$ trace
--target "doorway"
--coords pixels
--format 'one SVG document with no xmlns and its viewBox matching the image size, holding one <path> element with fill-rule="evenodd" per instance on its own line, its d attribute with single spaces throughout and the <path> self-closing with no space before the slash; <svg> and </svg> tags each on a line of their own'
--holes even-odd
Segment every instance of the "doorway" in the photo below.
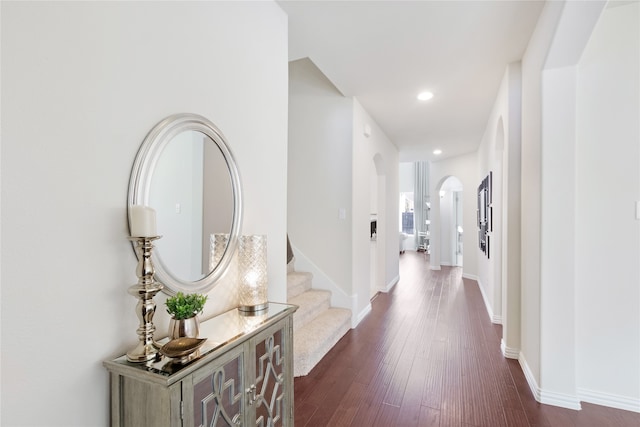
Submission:
<svg viewBox="0 0 640 427">
<path fill-rule="evenodd" d="M 440 265 L 457 266 L 461 267 L 463 264 L 463 211 L 462 207 L 463 203 L 463 186 L 461 181 L 455 176 L 449 176 L 442 184 L 439 191 L 440 205 Z"/>
<path fill-rule="evenodd" d="M 462 191 L 453 191 L 454 201 L 455 223 L 455 249 L 454 260 L 456 266 L 462 267 L 463 263 L 463 232 L 462 201 Z"/>
</svg>

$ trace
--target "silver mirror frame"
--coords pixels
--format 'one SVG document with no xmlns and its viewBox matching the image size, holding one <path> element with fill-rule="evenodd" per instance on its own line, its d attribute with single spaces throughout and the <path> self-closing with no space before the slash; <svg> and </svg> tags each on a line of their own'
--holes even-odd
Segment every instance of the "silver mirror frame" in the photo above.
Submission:
<svg viewBox="0 0 640 427">
<path fill-rule="evenodd" d="M 132 205 L 149 205 L 150 186 L 155 166 L 165 146 L 177 135 L 185 131 L 198 131 L 209 137 L 219 148 L 229 169 L 233 196 L 233 209 L 232 224 L 226 249 L 218 265 L 202 279 L 195 281 L 186 281 L 174 276 L 164 264 L 155 250 L 152 255 L 156 280 L 165 285 L 163 291 L 174 296 L 177 292 L 192 293 L 205 293 L 212 289 L 227 269 L 236 250 L 242 222 L 242 195 L 240 175 L 233 155 L 222 132 L 211 122 L 203 116 L 190 113 L 181 113 L 172 115 L 164 119 L 152 128 L 145 138 L 136 156 L 131 172 L 128 193 L 127 217 L 130 231 L 131 224 L 130 211 Z"/>
</svg>

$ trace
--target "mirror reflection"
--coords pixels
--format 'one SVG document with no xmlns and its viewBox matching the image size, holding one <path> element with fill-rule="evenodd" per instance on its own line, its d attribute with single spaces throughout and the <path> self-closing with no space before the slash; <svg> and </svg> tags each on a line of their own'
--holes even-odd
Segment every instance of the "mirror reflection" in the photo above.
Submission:
<svg viewBox="0 0 640 427">
<path fill-rule="evenodd" d="M 180 280 L 197 281 L 208 275 L 216 266 L 221 256 L 214 257 L 211 235 L 220 234 L 227 234 L 231 233 L 234 209 L 233 190 L 231 176 L 224 156 L 217 144 L 206 135 L 198 131 L 188 130 L 175 135 L 166 145 L 157 160 L 151 179 L 149 190 L 149 206 L 155 209 L 157 214 L 158 234 L 164 236 L 155 242 L 158 257 L 167 268 L 169 273 Z"/>
<path fill-rule="evenodd" d="M 171 295 L 181 291 L 186 293 L 207 292 L 215 286 L 230 264 L 237 244 L 242 222 L 242 193 L 238 168 L 226 139 L 217 127 L 203 116 L 189 113 L 180 113 L 165 118 L 152 128 L 141 145 L 134 161 L 129 185 L 128 206 L 141 205 L 148 206 L 156 211 L 157 233 L 163 237 L 154 241 L 155 250 L 152 255 L 156 279 L 165 286 L 163 291 Z"/>
</svg>

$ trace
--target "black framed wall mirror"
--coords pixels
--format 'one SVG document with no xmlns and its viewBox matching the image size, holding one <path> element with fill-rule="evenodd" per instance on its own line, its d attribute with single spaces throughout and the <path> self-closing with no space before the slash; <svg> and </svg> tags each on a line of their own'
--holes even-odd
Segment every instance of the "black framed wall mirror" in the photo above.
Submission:
<svg viewBox="0 0 640 427">
<path fill-rule="evenodd" d="M 492 171 L 484 178 L 478 188 L 477 197 L 477 219 L 479 248 L 490 259 L 490 235 L 489 233 L 493 231 L 493 224 L 492 189 Z"/>
</svg>

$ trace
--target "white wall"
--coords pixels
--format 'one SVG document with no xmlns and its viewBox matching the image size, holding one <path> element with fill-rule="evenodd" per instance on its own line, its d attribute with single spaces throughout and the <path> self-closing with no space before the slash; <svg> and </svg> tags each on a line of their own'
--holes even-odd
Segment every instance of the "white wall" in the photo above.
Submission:
<svg viewBox="0 0 640 427">
<path fill-rule="evenodd" d="M 464 197 L 463 187 L 461 182 L 456 177 L 452 176 L 445 180 L 440 188 L 440 192 L 432 197 L 439 197 L 440 205 L 440 265 L 456 266 L 457 231 L 456 226 L 457 216 L 465 214 L 462 211 L 456 212 L 455 196 L 454 192 L 461 192 L 461 196 Z M 462 222 L 462 216 L 459 220 Z"/>
<path fill-rule="evenodd" d="M 351 281 L 352 263 L 351 237 L 352 233 L 352 123 L 353 119 L 352 100 L 345 98 L 309 59 L 302 59 L 289 63 L 289 123 L 288 176 L 288 221 L 287 230 L 292 244 L 316 265 L 339 287 L 350 296 L 354 292 Z M 369 231 L 369 217 L 362 225 L 363 230 Z M 340 209 L 344 209 L 345 217 L 340 219 Z M 366 181 L 367 192 L 370 183 Z"/>
<path fill-rule="evenodd" d="M 442 195 L 438 195 L 440 202 L 440 264 L 443 265 L 450 266 L 455 265 L 455 260 L 453 257 L 454 244 L 452 233 L 455 222 L 455 213 L 453 203 L 453 193 L 450 191 L 444 191 Z"/>
<path fill-rule="evenodd" d="M 522 156 L 521 173 L 522 187 L 521 220 L 522 224 L 521 235 L 521 346 L 520 359 L 529 383 L 539 382 L 540 372 L 540 239 L 541 232 L 540 221 L 541 183 L 540 175 L 541 167 L 541 115 L 542 107 L 541 74 L 548 51 L 564 6 L 564 2 L 547 2 L 542 11 L 535 29 L 522 59 Z"/>
<path fill-rule="evenodd" d="M 370 256 L 369 221 L 369 210 L 371 205 L 370 178 L 372 174 L 378 174 L 378 229 L 377 246 L 378 254 L 374 262 L 379 264 L 378 272 L 383 291 L 389 290 L 399 279 L 399 232 L 398 228 L 399 218 L 398 206 L 399 194 L 399 157 L 397 149 L 358 101 L 353 99 L 353 179 L 352 184 L 353 198 L 352 202 L 353 218 L 352 251 L 353 269 L 352 280 L 354 292 L 357 296 L 356 313 L 360 320 L 370 307 L 369 292 L 371 282 L 370 267 L 372 260 Z M 370 131 L 370 136 L 365 136 L 365 128 Z"/>
<path fill-rule="evenodd" d="M 497 211 L 503 207 L 503 200 L 502 193 L 496 190 L 503 174 L 503 157 L 496 154 L 496 142 L 500 138 L 504 139 L 510 115 L 509 106 L 509 94 L 512 89 L 509 85 L 509 72 L 508 67 L 501 83 L 478 150 L 478 175 L 472 191 L 477 198 L 477 189 L 481 182 L 492 173 L 492 192 L 491 199 L 494 210 L 494 231 L 489 230 L 488 235 L 490 239 L 489 256 L 480 250 L 478 246 L 478 228 L 477 223 L 473 229 L 476 241 L 474 247 L 478 257 L 478 279 L 492 322 L 502 324 L 502 285 L 500 277 L 502 258 L 501 241 L 499 237 L 500 223 L 496 217 Z"/>
<path fill-rule="evenodd" d="M 415 168 L 414 163 L 406 162 L 399 162 L 399 191 L 402 193 L 414 193 L 415 182 Z M 411 238 L 404 239 L 400 244 L 404 250 L 417 250 L 416 240 L 412 233 Z M 402 230 L 402 213 L 405 209 L 404 205 L 400 205 L 399 208 L 400 216 L 398 220 L 399 222 L 399 229 Z M 415 194 L 412 196 L 415 197 Z"/>
<path fill-rule="evenodd" d="M 640 3 L 605 9 L 593 33 L 577 68 L 576 98 L 577 102 L 576 130 L 575 249 L 577 387 L 583 400 L 595 403 L 616 401 L 628 409 L 640 410 L 640 224 L 634 216 L 634 203 L 640 196 Z"/>
<path fill-rule="evenodd" d="M 541 330 L 540 343 L 541 351 L 540 358 L 541 368 L 539 385 L 543 393 L 554 393 L 546 403 L 559 403 L 575 409 L 579 408 L 575 393 L 575 325 L 574 232 L 573 221 L 575 217 L 574 207 L 575 169 L 575 127 L 571 121 L 575 116 L 575 67 L 563 67 L 556 69 L 543 71 L 542 99 L 541 232 L 540 310 Z"/>
<path fill-rule="evenodd" d="M 399 187 L 400 185 L 399 192 L 414 192 L 415 181 L 414 170 L 414 163 L 410 162 L 401 162 L 399 165 Z"/>
<path fill-rule="evenodd" d="M 523 60 L 523 93 L 522 256 L 522 348 L 520 360 L 536 399 L 544 403 L 579 409 L 581 400 L 640 412 L 640 369 L 637 362 L 640 355 L 639 285 L 638 263 L 640 248 L 638 222 L 634 218 L 634 204 L 640 190 L 638 137 L 639 93 L 638 4 L 628 4 L 603 11 L 604 2 L 551 2 L 546 5 Z M 614 155 L 615 161 L 602 160 Z"/>
<path fill-rule="evenodd" d="M 516 358 L 519 352 L 520 317 L 520 184 L 521 162 L 520 158 L 521 142 L 521 66 L 518 61 L 507 66 L 482 138 L 478 151 L 478 165 L 479 173 L 473 190 L 475 194 L 481 181 L 491 173 L 492 189 L 491 203 L 493 216 L 492 221 L 493 228 L 488 233 L 491 240 L 489 258 L 478 248 L 477 223 L 471 230 L 475 232 L 474 247 L 478 256 L 478 279 L 492 322 L 503 324 L 503 337 L 502 348 L 505 355 Z"/>
<path fill-rule="evenodd" d="M 576 64 L 582 54 L 605 2 L 593 2 L 587 3 L 567 2 L 562 12 L 542 71 L 541 166 L 540 305 L 540 380 L 538 384 L 541 402 L 576 409 L 580 409 L 580 400 L 577 394 L 575 330 L 576 284 L 575 277 L 575 219 L 578 214 L 575 210 L 575 190 L 578 184 L 575 173 L 576 131 Z"/>
<path fill-rule="evenodd" d="M 496 134 L 494 155 L 496 162 L 502 157 L 502 170 L 497 169 L 494 179 L 494 193 L 498 199 L 502 199 L 502 206 L 494 207 L 494 230 L 496 234 L 496 257 L 502 261 L 496 269 L 496 276 L 502 288 L 502 314 L 503 336 L 501 345 L 504 356 L 517 359 L 520 353 L 521 339 L 521 232 L 522 226 L 521 205 L 522 195 L 521 178 L 523 161 L 521 157 L 522 147 L 522 63 L 509 63 L 505 78 L 508 83 L 508 114 L 496 123 Z"/>
<path fill-rule="evenodd" d="M 287 17 L 273 2 L 245 3 L 219 2 L 53 3 L 1 2 L 2 67 L 2 165 L 2 263 L 2 392 L 1 421 L 3 425 L 102 426 L 109 424 L 108 374 L 101 364 L 102 360 L 120 355 L 135 345 L 137 322 L 134 310 L 136 300 L 125 292 L 135 281 L 135 257 L 127 240 L 126 199 L 129 176 L 135 153 L 149 129 L 162 118 L 176 112 L 195 112 L 210 118 L 225 134 L 238 161 L 243 184 L 245 216 L 243 232 L 269 235 L 269 295 L 272 300 L 286 299 L 287 41 Z M 222 310 L 234 304 L 219 287 L 212 291 L 208 310 Z M 168 322 L 158 297 L 157 325 Z"/>
</svg>

